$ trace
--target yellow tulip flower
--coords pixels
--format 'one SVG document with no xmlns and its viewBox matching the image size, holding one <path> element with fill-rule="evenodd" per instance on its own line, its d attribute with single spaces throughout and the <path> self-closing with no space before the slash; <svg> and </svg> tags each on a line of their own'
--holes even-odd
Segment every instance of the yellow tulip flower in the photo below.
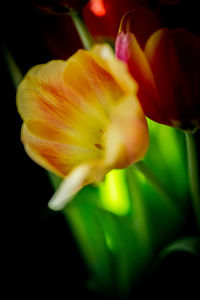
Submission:
<svg viewBox="0 0 200 300">
<path fill-rule="evenodd" d="M 81 49 L 66 61 L 57 60 L 51 61 L 46 64 L 36 66 L 30 69 L 18 87 L 17 96 L 17 104 L 18 110 L 23 120 L 22 133 L 22 141 L 26 151 L 31 158 L 41 166 L 65 178 L 48 205 L 53 209 L 58 210 L 63 208 L 71 198 L 75 194 L 85 185 L 102 180 L 105 174 L 114 168 L 123 168 L 142 159 L 148 149 L 148 130 L 143 111 L 137 97 L 138 86 L 128 72 L 124 63 L 116 59 L 109 45 L 96 45 L 89 51 Z"/>
</svg>

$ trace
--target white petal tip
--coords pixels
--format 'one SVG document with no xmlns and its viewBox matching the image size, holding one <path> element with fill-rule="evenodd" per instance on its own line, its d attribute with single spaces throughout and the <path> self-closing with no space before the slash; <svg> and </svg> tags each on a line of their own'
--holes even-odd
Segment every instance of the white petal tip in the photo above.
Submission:
<svg viewBox="0 0 200 300">
<path fill-rule="evenodd" d="M 66 206 L 80 190 L 85 184 L 86 181 L 87 183 L 88 174 L 90 174 L 91 169 L 91 165 L 89 164 L 85 164 L 87 165 L 81 165 L 75 169 L 66 177 L 64 179 L 51 199 L 48 204 L 49 208 L 55 211 L 63 210 Z"/>
<path fill-rule="evenodd" d="M 59 199 L 61 198 L 59 197 L 54 197 L 57 195 L 54 195 L 50 201 L 49 200 L 48 206 L 51 210 L 58 211 L 63 210 L 66 206 L 71 200 L 72 198 Z"/>
</svg>

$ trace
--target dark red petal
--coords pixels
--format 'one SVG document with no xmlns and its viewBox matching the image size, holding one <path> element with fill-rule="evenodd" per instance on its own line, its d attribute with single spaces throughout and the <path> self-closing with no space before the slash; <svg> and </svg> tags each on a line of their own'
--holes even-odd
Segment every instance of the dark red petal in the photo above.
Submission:
<svg viewBox="0 0 200 300">
<path fill-rule="evenodd" d="M 163 29 L 154 33 L 149 39 L 145 48 L 145 52 L 153 73 L 158 90 L 160 95 L 161 103 L 168 115 L 168 118 L 173 122 L 179 121 L 185 123 L 192 122 L 197 119 L 199 119 L 199 102 L 200 70 L 200 60 L 199 56 L 200 50 L 200 39 L 192 34 L 184 30 L 178 29 L 171 30 L 167 29 Z"/>
</svg>

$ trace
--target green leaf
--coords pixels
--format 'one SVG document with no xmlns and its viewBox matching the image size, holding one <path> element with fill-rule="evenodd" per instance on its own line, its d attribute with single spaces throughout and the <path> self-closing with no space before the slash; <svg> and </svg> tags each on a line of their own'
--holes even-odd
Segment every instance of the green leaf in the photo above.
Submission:
<svg viewBox="0 0 200 300">
<path fill-rule="evenodd" d="M 189 191 L 186 157 L 185 146 L 185 138 L 182 132 L 171 127 L 159 124 L 152 121 L 148 119 L 148 123 L 150 135 L 150 145 L 145 160 L 149 165 L 161 181 L 171 190 L 173 185 L 175 187 L 173 191 L 179 200 L 181 205 L 185 204 Z"/>
<path fill-rule="evenodd" d="M 129 177 L 127 177 L 129 190 L 131 194 L 132 202 L 132 216 L 133 224 L 139 224 L 135 229 L 140 237 L 144 239 L 146 249 L 149 242 L 149 248 L 150 246 L 154 252 L 157 248 L 158 249 L 171 240 L 176 237 L 177 234 L 184 221 L 184 216 L 183 210 L 178 208 L 175 202 L 173 203 L 174 199 L 170 199 L 163 197 L 163 194 L 160 194 L 141 172 L 137 170 L 134 166 L 130 166 L 127 170 L 129 173 Z"/>
<path fill-rule="evenodd" d="M 175 241 L 164 248 L 163 249 L 160 253 L 158 258 L 159 262 L 163 261 L 166 257 L 168 255 L 174 252 L 185 252 L 198 256 L 200 256 L 200 237 L 192 236 L 188 236 Z"/>
</svg>

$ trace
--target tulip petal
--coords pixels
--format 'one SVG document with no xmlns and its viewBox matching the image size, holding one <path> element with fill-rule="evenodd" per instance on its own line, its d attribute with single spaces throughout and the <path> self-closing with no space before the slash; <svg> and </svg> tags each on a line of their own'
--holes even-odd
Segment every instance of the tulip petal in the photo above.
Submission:
<svg viewBox="0 0 200 300">
<path fill-rule="evenodd" d="M 127 68 L 125 64 L 118 61 L 113 54 L 113 52 L 110 47 L 106 45 L 103 47 L 100 45 L 96 45 L 92 50 L 92 51 L 95 55 L 95 60 L 98 64 L 100 66 L 105 70 L 108 70 L 109 72 L 123 91 L 125 93 L 136 93 L 138 90 L 138 86 L 135 80 L 132 79 L 130 75 L 127 71 Z"/>
<path fill-rule="evenodd" d="M 51 171 L 60 176 L 65 176 L 77 165 L 85 161 L 96 159 L 102 155 L 102 150 L 97 147 L 93 144 L 93 148 L 85 142 L 85 144 L 83 144 L 85 140 L 80 140 L 80 145 L 76 145 L 68 144 L 69 140 L 68 135 L 63 141 L 64 134 L 56 131 L 57 130 L 52 130 L 51 138 L 47 139 L 44 134 L 49 133 L 52 128 L 47 125 L 42 124 L 38 125 L 39 135 L 36 135 L 35 126 L 36 126 L 34 121 L 29 121 L 31 122 L 24 123 L 22 127 L 22 142 L 24 143 L 25 149 L 28 155 L 37 163 L 41 166 L 50 171 Z"/>
<path fill-rule="evenodd" d="M 160 99 L 152 72 L 147 59 L 138 42 L 135 37 L 132 33 L 126 33 L 122 32 L 118 34 L 115 47 L 116 51 L 116 56 L 121 60 L 125 62 L 128 66 L 129 71 L 133 77 L 138 83 L 139 87 L 139 91 L 138 96 L 142 105 L 144 111 L 147 116 L 152 119 L 158 122 L 162 123 L 163 121 L 166 122 L 165 112 L 164 112 L 160 103 Z"/>
<path fill-rule="evenodd" d="M 144 115 L 143 111 L 136 97 L 130 95 L 124 97 L 121 101 L 115 108 L 111 117 L 111 121 L 108 127 L 105 137 L 105 153 L 106 151 L 105 163 L 109 166 L 117 168 L 122 168 L 126 167 L 134 162 L 136 162 L 143 158 L 147 150 L 149 141 L 148 134 L 147 124 Z"/>
<path fill-rule="evenodd" d="M 163 107 L 167 110 L 168 113 L 175 113 L 175 116 L 171 115 L 170 119 L 175 117 L 177 114 L 179 109 L 177 104 L 177 100 L 174 93 L 174 88 L 177 82 L 176 80 L 174 83 L 172 76 L 172 68 L 175 72 L 177 69 L 177 64 L 173 45 L 169 37 L 168 29 L 160 29 L 151 36 L 147 42 L 145 49 L 145 53 L 151 67 L 156 83 L 159 92 Z"/>
<path fill-rule="evenodd" d="M 176 76 L 178 84 L 176 91 L 176 98 L 178 102 L 181 116 L 182 123 L 186 122 L 185 125 L 189 125 L 190 122 L 197 126 L 197 123 L 200 124 L 200 104 L 199 100 L 200 88 L 200 78 L 199 74 L 200 66 L 200 37 L 193 34 L 184 30 L 179 29 L 171 30 L 170 37 L 174 45 L 176 56 L 177 66 L 177 70 L 173 72 L 172 76 L 173 78 Z M 182 108 L 180 111 L 180 106 Z"/>
<path fill-rule="evenodd" d="M 20 84 L 17 93 L 17 104 L 18 110 L 23 120 L 25 121 L 31 118 L 34 119 L 43 119 L 51 121 L 56 123 L 56 126 L 60 126 L 63 125 L 62 117 L 58 112 L 53 109 L 55 105 L 53 96 L 59 88 L 63 86 L 62 76 L 66 63 L 66 62 L 57 60 L 59 61 L 52 61 L 46 64 L 42 65 L 38 65 L 30 69 Z M 59 101 L 59 99 L 56 100 Z"/>
<path fill-rule="evenodd" d="M 162 104 L 166 111 L 171 124 L 180 122 L 180 120 L 188 122 L 193 117 L 199 119 L 199 100 L 197 99 L 199 94 L 199 86 L 200 82 L 199 77 L 200 58 L 199 60 L 200 43 L 200 39 L 187 31 L 180 29 L 171 30 L 166 28 L 157 31 L 151 36 L 147 42 L 145 49 L 145 53 L 151 67 L 159 93 L 162 100 Z"/>
</svg>

